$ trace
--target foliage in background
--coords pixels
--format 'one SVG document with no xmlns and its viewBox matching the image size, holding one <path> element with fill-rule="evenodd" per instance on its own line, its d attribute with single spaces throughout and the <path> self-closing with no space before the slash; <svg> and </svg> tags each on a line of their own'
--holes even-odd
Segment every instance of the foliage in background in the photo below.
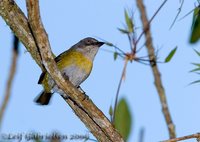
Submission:
<svg viewBox="0 0 200 142">
<path fill-rule="evenodd" d="M 199 74 L 200 74 L 200 63 L 191 63 L 196 67 L 194 69 L 189 72 L 193 72 Z M 190 83 L 191 84 L 200 83 L 200 80 L 197 80 Z M 199 52 L 196 50 L 194 50 L 196 54 L 200 57 L 200 52 Z"/>
<path fill-rule="evenodd" d="M 193 15 L 192 28 L 190 39 L 190 43 L 193 44 L 197 42 L 200 38 L 200 6 L 199 6 L 195 8 L 194 11 Z"/>
<path fill-rule="evenodd" d="M 177 45 L 168 55 L 165 59 L 165 63 L 170 62 L 172 58 L 175 54 L 177 49 Z"/>
<path fill-rule="evenodd" d="M 200 38 L 200 5 L 194 9 L 193 14 L 192 29 L 190 39 L 190 43 L 193 44 L 198 42 Z M 195 67 L 194 69 L 189 72 L 193 72 L 199 74 L 200 74 L 200 63 L 192 63 Z M 192 82 L 189 84 L 193 84 L 200 83 L 200 80 L 197 80 Z M 200 57 L 200 52 L 196 50 L 194 50 L 196 54 Z"/>
<path fill-rule="evenodd" d="M 115 119 L 114 123 L 115 127 L 120 133 L 126 142 L 129 136 L 131 131 L 132 119 L 129 107 L 125 98 L 121 98 L 123 99 L 120 99 L 116 109 Z"/>
</svg>

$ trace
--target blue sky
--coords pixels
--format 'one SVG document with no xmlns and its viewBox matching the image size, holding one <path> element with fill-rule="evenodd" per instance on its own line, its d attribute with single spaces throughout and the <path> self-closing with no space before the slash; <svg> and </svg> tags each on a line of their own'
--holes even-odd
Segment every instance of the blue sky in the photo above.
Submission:
<svg viewBox="0 0 200 142">
<path fill-rule="evenodd" d="M 172 118 L 176 126 L 177 136 L 181 136 L 198 132 L 200 127 L 199 121 L 200 115 L 198 112 L 200 96 L 199 91 L 199 85 L 187 85 L 192 81 L 197 80 L 199 76 L 188 72 L 195 67 L 190 63 L 200 61 L 192 49 L 194 48 L 198 50 L 199 43 L 192 46 L 188 44 L 192 14 L 182 20 L 177 22 L 171 30 L 168 29 L 173 20 L 180 5 L 178 0 L 175 1 L 169 0 L 152 23 L 151 29 L 155 48 L 159 50 L 159 60 L 163 61 L 170 51 L 176 46 L 178 46 L 178 50 L 171 62 L 166 64 L 158 64 L 162 77 Z M 132 9 L 134 13 L 134 22 L 137 28 L 137 36 L 141 33 L 141 25 L 139 13 L 135 1 L 126 0 L 94 1 L 90 0 L 80 1 L 76 0 L 72 1 L 60 1 L 56 3 L 52 1 L 43 0 L 40 3 L 41 14 L 44 25 L 48 34 L 53 52 L 57 55 L 64 51 L 81 39 L 89 36 L 97 38 L 102 38 L 115 44 L 123 50 L 129 52 L 129 43 L 127 37 L 121 34 L 116 28 L 123 27 L 124 19 L 124 8 Z M 32 100 L 41 92 L 42 88 L 37 82 L 40 75 L 41 71 L 24 47 L 21 44 L 17 70 L 12 91 L 12 96 L 5 114 L 2 129 L 2 133 L 28 133 L 34 131 L 43 134 L 49 134 L 54 131 L 58 131 L 63 134 L 69 135 L 78 134 L 89 134 L 88 130 L 76 116 L 71 109 L 58 94 L 55 94 L 50 105 L 45 107 L 37 106 Z M 168 138 L 168 133 L 162 112 L 157 92 L 154 86 L 154 81 L 150 67 L 134 62 L 128 64 L 126 75 L 126 79 L 123 83 L 120 92 L 120 97 L 125 97 L 129 104 L 133 118 L 132 131 L 129 141 L 137 141 L 141 126 L 145 128 L 145 141 L 152 142 L 163 140 Z M 94 62 L 94 66 L 91 75 L 81 86 L 84 90 L 98 107 L 109 117 L 108 112 L 110 105 L 113 105 L 117 88 L 124 62 L 123 60 L 114 61 L 113 54 L 100 50 Z M 1 53 L 0 60 L 1 75 L 0 84 L 0 100 L 2 100 L 6 81 L 10 65 L 12 37 L 12 33 L 1 17 L 0 20 L 0 41 L 1 45 L 0 52 Z M 145 0 L 147 8 L 148 15 L 150 18 L 163 1 L 154 0 Z M 195 1 L 185 1 L 181 14 L 182 16 L 194 8 Z M 26 14 L 25 1 L 17 2 Z M 147 55 L 144 47 L 138 56 Z M 102 48 L 112 50 L 112 48 L 104 45 Z M 142 38 L 139 47 L 145 42 Z"/>
</svg>

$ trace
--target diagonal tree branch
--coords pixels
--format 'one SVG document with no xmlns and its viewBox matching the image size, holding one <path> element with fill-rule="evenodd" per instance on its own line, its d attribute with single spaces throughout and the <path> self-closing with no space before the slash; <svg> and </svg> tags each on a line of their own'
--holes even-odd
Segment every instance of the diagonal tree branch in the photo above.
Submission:
<svg viewBox="0 0 200 142">
<path fill-rule="evenodd" d="M 182 141 L 190 139 L 196 139 L 197 142 L 199 142 L 200 140 L 200 133 L 195 133 L 197 134 L 193 134 L 185 136 L 180 137 L 167 140 L 161 141 L 162 142 L 173 142 Z"/>
<path fill-rule="evenodd" d="M 27 6 L 29 18 L 30 23 L 28 24 L 27 20 L 23 13 L 16 4 L 13 0 L 0 0 L 0 14 L 16 35 L 21 41 L 25 46 L 39 66 L 44 70 L 43 64 L 47 70 L 58 86 L 64 92 L 63 97 L 71 107 L 77 115 L 89 129 L 98 140 L 99 141 L 113 141 L 122 142 L 123 140 L 122 138 L 102 112 L 96 107 L 90 99 L 85 99 L 83 102 L 84 95 L 68 81 L 63 78 L 59 70 L 58 70 L 51 52 L 49 43 L 47 35 L 43 27 L 42 23 L 40 19 L 39 10 L 38 0 L 27 0 Z M 66 94 L 70 95 L 70 99 L 66 99 Z M 30 24 L 31 30 L 29 29 L 29 24 Z M 39 48 L 39 53 L 38 51 Z"/>
<path fill-rule="evenodd" d="M 19 47 L 19 41 L 17 37 L 15 36 L 14 35 L 13 46 L 12 59 L 11 63 L 9 76 L 7 82 L 5 93 L 4 99 L 2 103 L 2 106 L 0 108 L 0 129 L 2 125 L 2 123 L 3 115 L 4 115 L 6 108 L 7 104 L 8 106 L 9 97 L 10 99 L 12 85 L 16 70 L 18 57 Z"/>
<path fill-rule="evenodd" d="M 141 20 L 143 25 L 143 29 L 145 33 L 146 41 L 146 47 L 148 51 L 150 61 L 151 65 L 151 68 L 154 76 L 155 84 L 157 91 L 159 95 L 160 101 L 162 106 L 162 110 L 164 115 L 165 120 L 167 124 L 168 129 L 170 137 L 171 138 L 175 138 L 176 136 L 175 131 L 175 127 L 172 121 L 172 119 L 169 111 L 166 97 L 164 88 L 161 80 L 161 76 L 156 63 L 156 57 L 154 53 L 154 49 L 152 41 L 152 39 L 150 31 L 150 26 L 148 21 L 145 7 L 143 3 L 143 0 L 137 0 L 137 4 L 141 14 Z"/>
<path fill-rule="evenodd" d="M 31 55 L 35 60 L 39 66 L 43 69 L 41 62 L 41 59 L 39 53 L 38 53 L 36 45 L 32 35 L 30 31 L 29 26 L 27 20 L 27 19 L 24 14 L 21 10 L 15 3 L 13 0 L 0 0 L 0 14 L 7 24 L 9 25 L 11 29 L 18 38 L 23 44 Z"/>
</svg>

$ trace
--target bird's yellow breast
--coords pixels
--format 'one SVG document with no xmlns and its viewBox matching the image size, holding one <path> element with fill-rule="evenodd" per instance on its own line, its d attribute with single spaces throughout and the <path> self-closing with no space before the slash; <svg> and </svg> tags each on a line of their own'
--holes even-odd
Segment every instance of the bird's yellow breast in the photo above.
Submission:
<svg viewBox="0 0 200 142">
<path fill-rule="evenodd" d="M 62 71 L 63 69 L 68 67 L 72 65 L 76 66 L 82 70 L 83 70 L 87 73 L 89 73 L 91 71 L 92 67 L 92 61 L 86 57 L 80 52 L 73 50 L 66 52 L 62 55 L 61 55 L 60 59 L 61 58 L 57 63 L 57 65 L 59 69 L 60 70 Z"/>
<path fill-rule="evenodd" d="M 69 75 L 69 77 L 71 80 L 72 81 L 81 82 L 85 80 L 89 75 L 92 69 L 93 64 L 91 60 L 86 57 L 80 52 L 73 50 L 69 50 L 61 54 L 55 59 L 59 70 L 62 72 L 64 71 L 68 71 L 68 72 L 64 74 Z M 46 72 L 42 80 L 42 82 L 44 89 L 49 93 L 52 88 L 54 83 L 52 83 L 52 79 L 50 79 L 48 74 Z M 74 70 L 72 68 L 73 66 Z M 80 80 L 79 78 L 80 76 Z"/>
</svg>

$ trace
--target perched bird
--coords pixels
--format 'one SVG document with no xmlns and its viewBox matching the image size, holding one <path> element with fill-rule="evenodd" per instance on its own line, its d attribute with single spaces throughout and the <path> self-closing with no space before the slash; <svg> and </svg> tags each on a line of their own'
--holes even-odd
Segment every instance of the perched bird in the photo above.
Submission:
<svg viewBox="0 0 200 142">
<path fill-rule="evenodd" d="M 90 75 L 92 69 L 93 63 L 93 61 L 99 49 L 104 43 L 90 37 L 83 39 L 74 45 L 72 47 L 55 58 L 55 61 L 59 70 L 60 70 L 64 77 L 67 77 L 72 84 L 77 87 Z M 40 76 L 38 83 L 38 84 L 42 84 L 44 89 L 41 93 L 35 100 L 35 102 L 41 105 L 48 105 L 52 95 L 54 92 L 58 91 L 58 87 L 57 86 L 53 80 L 47 72 L 43 72 Z"/>
</svg>

